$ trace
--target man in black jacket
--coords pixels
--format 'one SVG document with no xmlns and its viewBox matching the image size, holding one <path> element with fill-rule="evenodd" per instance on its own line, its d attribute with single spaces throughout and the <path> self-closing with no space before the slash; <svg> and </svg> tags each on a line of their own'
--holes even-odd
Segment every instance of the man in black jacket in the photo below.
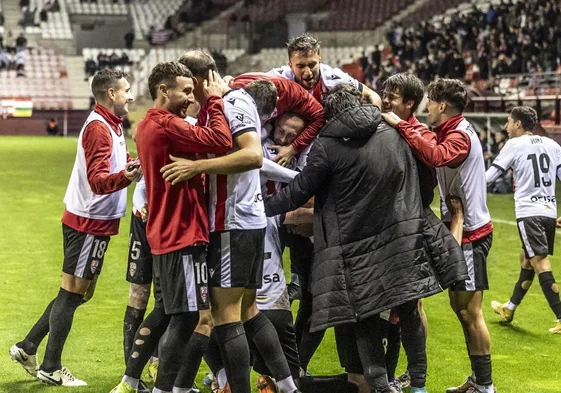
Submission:
<svg viewBox="0 0 561 393">
<path fill-rule="evenodd" d="M 312 320 L 312 330 L 351 324 L 355 333 L 361 362 L 370 387 L 378 392 L 390 392 L 385 371 L 384 352 L 380 338 L 379 313 L 393 307 L 398 308 L 402 325 L 408 328 L 403 338 L 406 350 L 414 360 L 410 370 L 416 391 L 423 392 L 426 375 L 425 338 L 416 305 L 418 299 L 440 292 L 439 282 L 456 281 L 458 277 L 438 277 L 432 266 L 424 235 L 426 222 L 423 212 L 416 161 L 406 144 L 401 141 L 396 131 L 381 121 L 379 109 L 375 106 L 362 104 L 360 92 L 350 85 L 340 84 L 326 96 L 325 107 L 326 115 L 329 120 L 314 143 L 305 168 L 291 183 L 266 203 L 266 215 L 274 215 L 295 209 L 315 195 L 314 214 L 314 237 L 315 259 L 311 271 L 311 291 L 314 297 Z M 441 262 L 450 263 L 448 257 L 443 255 Z M 457 276 L 465 278 L 465 268 Z"/>
</svg>

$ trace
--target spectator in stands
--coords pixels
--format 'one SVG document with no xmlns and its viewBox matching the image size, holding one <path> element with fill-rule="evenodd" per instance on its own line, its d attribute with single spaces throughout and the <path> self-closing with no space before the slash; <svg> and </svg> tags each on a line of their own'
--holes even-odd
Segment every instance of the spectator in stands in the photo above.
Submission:
<svg viewBox="0 0 561 393">
<path fill-rule="evenodd" d="M 47 10 L 44 7 L 40 12 L 40 21 L 43 22 L 47 22 L 48 20 Z"/>
<path fill-rule="evenodd" d="M 27 55 L 27 50 L 23 49 L 24 50 L 18 50 L 16 53 L 15 58 L 15 62 L 17 74 L 17 77 L 25 77 L 25 66 Z"/>
<path fill-rule="evenodd" d="M 97 65 L 95 61 L 91 58 L 90 58 L 87 61 L 86 60 L 84 72 L 85 70 L 85 80 L 87 81 L 89 77 L 93 77 L 97 70 Z"/>
<path fill-rule="evenodd" d="M 514 4 L 512 0 L 505 0 L 501 3 L 490 7 L 484 11 L 475 6 L 467 12 L 449 13 L 438 29 L 432 22 L 424 22 L 405 29 L 399 25 L 393 25 L 386 37 L 391 46 L 394 58 L 399 57 L 401 66 L 416 71 L 423 80 L 428 81 L 448 73 L 459 74 L 460 63 L 456 57 L 463 57 L 465 70 L 461 73 L 465 75 L 479 75 L 481 79 L 488 79 L 491 71 L 495 76 L 509 73 L 532 72 L 544 70 L 555 70 L 561 63 L 561 9 L 559 2 L 544 0 L 533 0 L 519 1 Z M 489 65 L 490 60 L 498 59 L 500 55 L 501 60 Z M 448 62 L 454 59 L 454 65 Z M 435 75 L 433 69 L 439 70 Z"/>
<path fill-rule="evenodd" d="M 4 69 L 5 68 L 9 68 L 12 63 L 12 58 L 8 52 L 2 48 L 0 48 L 0 70 Z"/>
<path fill-rule="evenodd" d="M 27 44 L 27 40 L 25 37 L 23 32 L 22 31 L 16 39 L 16 52 L 24 51 L 26 48 Z"/>
<path fill-rule="evenodd" d="M 5 20 L 4 16 L 2 12 L 0 12 L 0 26 L 3 26 L 5 21 Z M 0 41 L 0 45 L 1 47 L 1 43 Z M 1 38 L 1 34 L 0 36 Z"/>
<path fill-rule="evenodd" d="M 124 37 L 125 42 L 125 46 L 127 49 L 131 49 L 133 48 L 134 38 L 135 40 L 134 30 L 131 29 L 126 33 Z"/>
<path fill-rule="evenodd" d="M 23 12 L 23 8 L 26 7 L 28 8 L 30 5 L 30 0 L 20 0 L 19 2 L 20 10 L 21 8 Z"/>
<path fill-rule="evenodd" d="M 37 7 L 32 10 L 28 7 L 26 7 L 23 12 L 23 18 L 17 23 L 23 27 L 31 26 L 35 26 L 35 15 L 37 11 Z"/>
<path fill-rule="evenodd" d="M 50 136 L 54 136 L 59 135 L 59 128 L 56 119 L 52 118 L 51 118 L 47 124 L 46 130 L 48 135 Z"/>
</svg>

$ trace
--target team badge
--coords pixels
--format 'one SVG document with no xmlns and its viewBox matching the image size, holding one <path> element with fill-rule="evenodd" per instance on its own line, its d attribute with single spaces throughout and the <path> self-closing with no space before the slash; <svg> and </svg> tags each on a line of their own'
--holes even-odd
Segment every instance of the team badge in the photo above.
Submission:
<svg viewBox="0 0 561 393">
<path fill-rule="evenodd" d="M 99 265 L 99 261 L 94 259 L 94 260 L 91 261 L 91 265 L 90 267 L 92 275 L 93 273 L 94 275 Z"/>
<path fill-rule="evenodd" d="M 202 302 L 203 303 L 207 303 L 208 299 L 208 287 L 206 286 L 201 286 L 200 289 L 200 298 Z"/>
<path fill-rule="evenodd" d="M 129 275 L 132 277 L 134 277 L 137 269 L 137 267 L 136 263 L 132 262 L 134 263 L 130 263 L 129 268 Z"/>
</svg>

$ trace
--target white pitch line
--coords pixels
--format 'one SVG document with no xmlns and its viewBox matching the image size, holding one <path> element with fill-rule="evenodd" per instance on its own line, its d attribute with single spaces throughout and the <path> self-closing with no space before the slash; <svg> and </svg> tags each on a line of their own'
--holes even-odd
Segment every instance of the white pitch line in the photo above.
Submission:
<svg viewBox="0 0 561 393">
<path fill-rule="evenodd" d="M 517 224 L 515 221 L 499 219 L 497 218 L 492 218 L 491 216 L 491 222 L 495 222 L 497 223 L 509 225 L 513 226 L 517 226 Z M 432 206 L 431 205 L 431 209 L 436 213 L 440 213 L 440 209 L 436 207 Z M 561 230 L 556 230 L 556 234 L 557 234 L 561 235 Z"/>
</svg>

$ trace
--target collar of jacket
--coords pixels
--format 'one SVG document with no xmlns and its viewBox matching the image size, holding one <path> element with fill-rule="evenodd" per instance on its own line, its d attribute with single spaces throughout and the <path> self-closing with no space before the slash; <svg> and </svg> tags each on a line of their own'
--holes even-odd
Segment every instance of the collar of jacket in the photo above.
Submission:
<svg viewBox="0 0 561 393">
<path fill-rule="evenodd" d="M 441 136 L 445 135 L 448 131 L 455 130 L 459 123 L 464 119 L 463 114 L 459 114 L 455 116 L 450 118 L 439 126 L 435 127 L 434 131 L 440 136 Z"/>
<path fill-rule="evenodd" d="M 120 135 L 121 131 L 120 127 L 123 123 L 123 119 L 113 114 L 106 108 L 101 105 L 97 104 L 95 107 L 95 111 L 105 119 L 112 127 L 117 134 Z"/>
<path fill-rule="evenodd" d="M 363 139 L 370 138 L 376 131 L 381 121 L 381 114 L 379 108 L 374 105 L 362 105 L 347 109 L 328 121 L 320 133 L 321 137 L 343 138 L 356 139 Z"/>
</svg>

